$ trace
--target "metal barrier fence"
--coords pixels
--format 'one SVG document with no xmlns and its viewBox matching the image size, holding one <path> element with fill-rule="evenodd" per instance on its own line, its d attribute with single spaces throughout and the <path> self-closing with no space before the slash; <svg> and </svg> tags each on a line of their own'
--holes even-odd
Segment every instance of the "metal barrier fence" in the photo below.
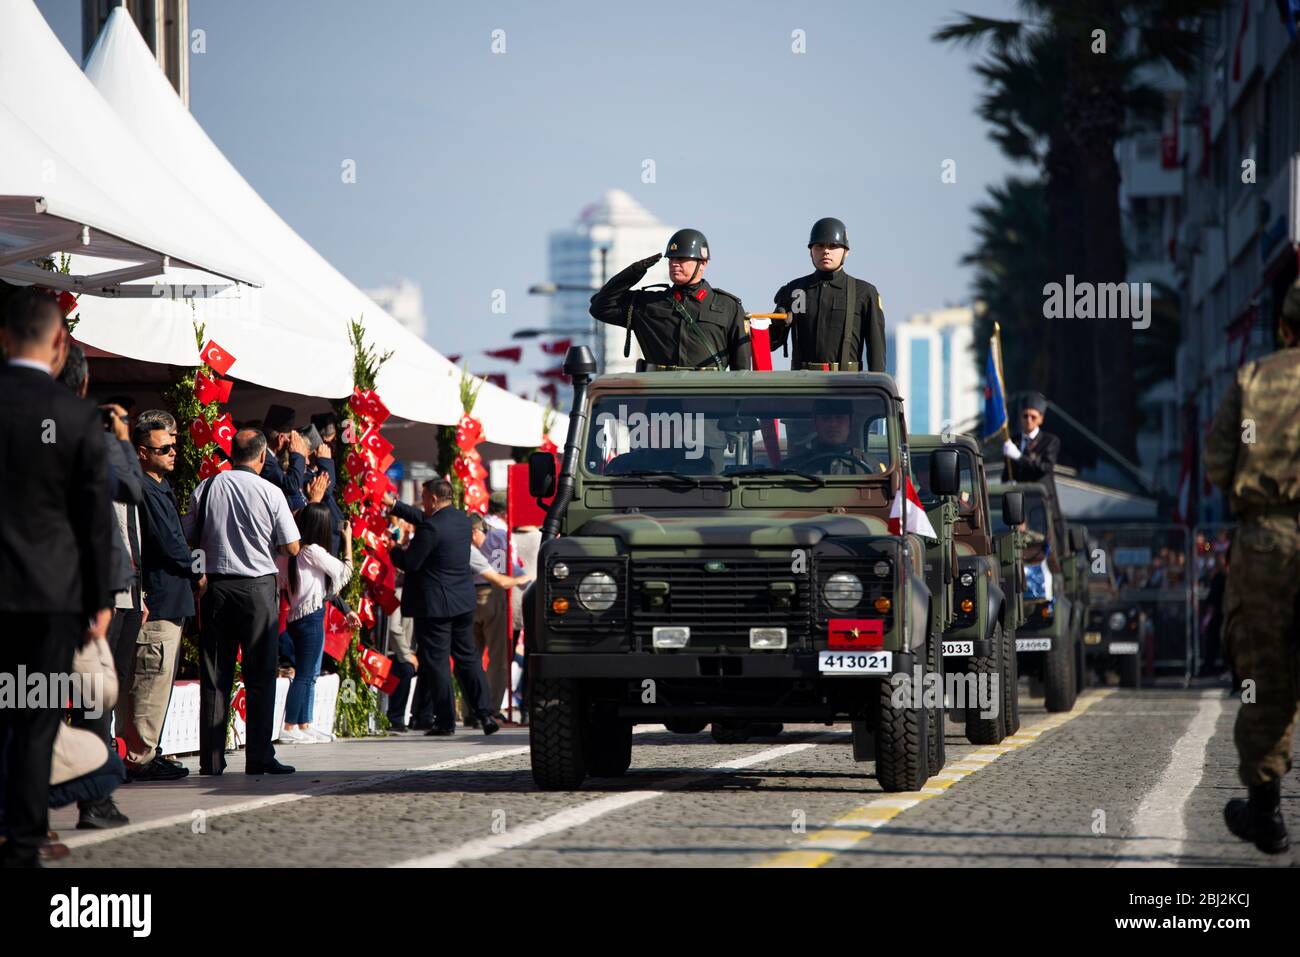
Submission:
<svg viewBox="0 0 1300 957">
<path fill-rule="evenodd" d="M 1192 535 L 1186 526 L 1171 524 L 1096 524 L 1091 522 L 1087 525 L 1091 550 L 1100 545 L 1113 572 L 1120 605 L 1139 608 L 1143 612 L 1142 673 L 1146 682 L 1158 677 L 1175 677 L 1187 684 L 1199 666 L 1194 597 L 1196 569 Z"/>
</svg>

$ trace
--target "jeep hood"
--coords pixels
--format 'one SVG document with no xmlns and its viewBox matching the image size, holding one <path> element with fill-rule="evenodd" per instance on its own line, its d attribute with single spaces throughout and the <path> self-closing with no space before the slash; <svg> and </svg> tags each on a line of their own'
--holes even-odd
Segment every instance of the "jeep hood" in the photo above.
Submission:
<svg viewBox="0 0 1300 957">
<path fill-rule="evenodd" d="M 703 517 L 696 513 L 617 514 L 591 519 L 572 532 L 572 536 L 583 537 L 616 538 L 629 548 L 665 548 L 709 546 L 723 548 L 810 547 L 827 537 L 855 537 L 888 535 L 885 519 L 870 515 L 819 513 L 815 514 L 747 511 L 743 516 Z"/>
</svg>

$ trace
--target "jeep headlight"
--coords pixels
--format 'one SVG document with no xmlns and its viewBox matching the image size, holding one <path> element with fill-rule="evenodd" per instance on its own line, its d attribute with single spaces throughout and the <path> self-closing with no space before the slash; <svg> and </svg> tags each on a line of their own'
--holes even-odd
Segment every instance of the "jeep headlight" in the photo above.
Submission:
<svg viewBox="0 0 1300 957">
<path fill-rule="evenodd" d="M 848 572 L 836 572 L 829 577 L 823 586 L 823 597 L 827 605 L 836 610 L 844 611 L 852 609 L 861 601 L 864 592 L 862 583 L 858 577 Z"/>
<path fill-rule="evenodd" d="M 1108 622 L 1110 630 L 1115 631 L 1123 630 L 1127 622 L 1127 616 L 1122 612 L 1117 611 L 1110 614 Z"/>
<path fill-rule="evenodd" d="M 617 599 L 617 584 L 611 575 L 602 571 L 595 571 L 584 576 L 579 583 L 577 590 L 578 601 L 586 609 L 593 612 L 602 612 L 611 608 Z"/>
<path fill-rule="evenodd" d="M 968 588 L 974 584 L 975 580 L 974 576 L 971 572 L 967 571 L 966 572 L 962 572 L 959 579 L 961 586 Z"/>
</svg>

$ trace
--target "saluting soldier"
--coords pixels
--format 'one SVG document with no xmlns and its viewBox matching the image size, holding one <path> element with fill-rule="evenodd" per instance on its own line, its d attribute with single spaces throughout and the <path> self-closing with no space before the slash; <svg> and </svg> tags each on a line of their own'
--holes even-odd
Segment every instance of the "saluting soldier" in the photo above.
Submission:
<svg viewBox="0 0 1300 957">
<path fill-rule="evenodd" d="M 687 228 L 673 233 L 664 252 L 634 263 L 611 278 L 591 299 L 590 315 L 602 322 L 628 328 L 625 355 L 630 353 L 631 338 L 634 333 L 649 369 L 662 370 L 747 370 L 751 368 L 751 350 L 740 299 L 709 284 L 703 277 L 710 258 L 707 238 L 699 230 Z M 632 289 L 663 256 L 669 259 L 670 288 Z"/>
<path fill-rule="evenodd" d="M 880 294 L 873 284 L 849 275 L 843 268 L 849 246 L 845 224 L 836 218 L 822 218 L 813 225 L 807 245 L 815 272 L 783 285 L 774 296 L 778 311 L 789 313 L 790 322 L 773 322 L 770 334 L 771 348 L 785 347 L 789 338 L 793 336 L 792 368 L 828 371 L 886 371 L 885 323 Z"/>
<path fill-rule="evenodd" d="M 1244 691 L 1233 734 L 1239 757 L 1239 776 L 1248 789 L 1249 799 L 1233 798 L 1224 810 L 1228 830 L 1267 853 L 1283 853 L 1290 844 L 1280 808 L 1281 780 L 1292 768 L 1292 743 L 1300 694 L 1297 659 L 1300 649 L 1300 343 L 1300 284 L 1298 280 L 1286 296 L 1278 329 L 1285 348 L 1241 368 L 1222 400 L 1206 443 L 1204 463 L 1207 477 L 1227 493 L 1238 524 L 1233 536 L 1225 599 L 1224 644 L 1237 676 L 1253 684 L 1253 701 Z"/>
</svg>

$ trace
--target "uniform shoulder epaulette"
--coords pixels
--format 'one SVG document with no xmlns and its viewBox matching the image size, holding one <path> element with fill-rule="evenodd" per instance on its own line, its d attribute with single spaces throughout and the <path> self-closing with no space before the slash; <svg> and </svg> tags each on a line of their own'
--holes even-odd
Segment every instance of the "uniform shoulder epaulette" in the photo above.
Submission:
<svg viewBox="0 0 1300 957">
<path fill-rule="evenodd" d="M 738 305 L 742 305 L 742 301 L 738 296 L 718 287 L 711 287 L 712 292 L 719 295 L 727 297 L 735 301 Z"/>
</svg>

